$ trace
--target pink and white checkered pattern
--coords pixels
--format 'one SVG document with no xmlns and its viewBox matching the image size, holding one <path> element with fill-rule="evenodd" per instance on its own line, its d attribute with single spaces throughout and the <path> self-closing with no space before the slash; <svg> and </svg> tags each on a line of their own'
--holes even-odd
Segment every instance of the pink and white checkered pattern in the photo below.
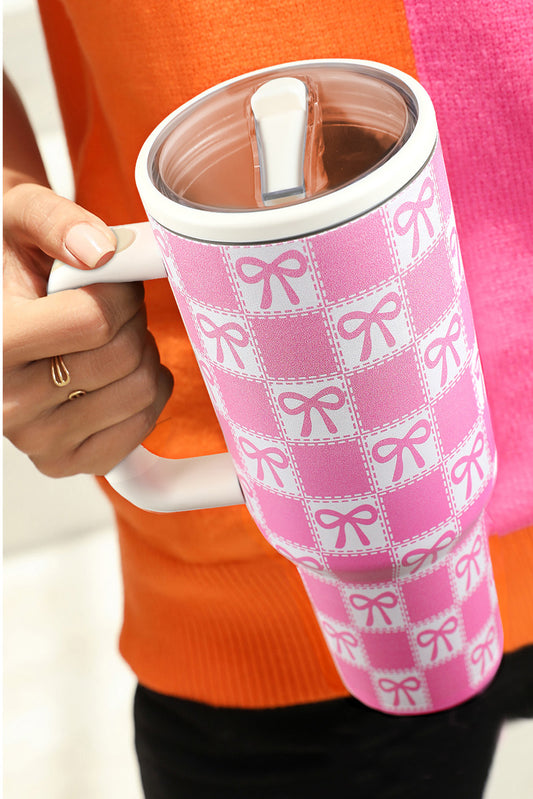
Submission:
<svg viewBox="0 0 533 799">
<path fill-rule="evenodd" d="M 424 713 L 451 706 L 479 691 L 493 676 L 501 655 L 502 636 L 482 515 L 495 479 L 496 455 L 442 153 L 439 145 L 425 169 L 400 193 L 372 213 L 331 230 L 282 243 L 241 246 L 214 245 L 184 239 L 154 224 L 174 293 L 207 384 L 254 519 L 270 544 L 297 564 L 340 673 L 350 691 L 368 705 L 392 713 Z"/>
</svg>

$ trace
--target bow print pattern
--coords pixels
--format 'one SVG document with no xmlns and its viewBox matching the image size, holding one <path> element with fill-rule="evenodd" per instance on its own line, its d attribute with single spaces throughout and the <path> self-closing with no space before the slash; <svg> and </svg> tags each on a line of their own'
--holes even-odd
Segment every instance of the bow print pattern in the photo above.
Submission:
<svg viewBox="0 0 533 799">
<path fill-rule="evenodd" d="M 467 482 L 466 489 L 466 499 L 469 499 L 472 493 L 472 467 L 476 469 L 479 478 L 483 479 L 484 474 L 481 466 L 479 463 L 479 459 L 483 453 L 484 447 L 483 433 L 479 432 L 476 437 L 471 452 L 467 455 L 460 458 L 454 465 L 451 472 L 451 478 L 454 484 L 458 485 L 463 482 L 466 477 Z"/>
<path fill-rule="evenodd" d="M 428 215 L 427 210 L 432 207 L 434 199 L 434 187 L 433 182 L 429 176 L 423 182 L 417 201 L 408 201 L 404 203 L 399 207 L 394 215 L 393 223 L 396 233 L 401 236 L 405 235 L 413 228 L 412 258 L 416 257 L 419 251 L 420 243 L 419 220 L 421 217 L 424 222 L 429 236 L 433 237 L 434 233 L 434 229 L 431 221 Z"/>
<path fill-rule="evenodd" d="M 243 348 L 247 346 L 249 342 L 249 335 L 238 323 L 230 322 L 220 325 L 216 325 L 213 321 L 203 314 L 198 314 L 197 319 L 198 325 L 205 336 L 210 339 L 215 339 L 217 348 L 216 353 L 217 360 L 220 364 L 224 362 L 224 353 L 222 342 L 225 342 L 231 353 L 237 365 L 243 370 L 244 364 L 235 347 Z"/>
<path fill-rule="evenodd" d="M 283 411 L 289 416 L 303 414 L 301 434 L 304 438 L 310 436 L 312 431 L 312 411 L 315 410 L 321 417 L 329 433 L 337 433 L 337 427 L 327 414 L 326 410 L 338 410 L 345 405 L 345 397 L 342 391 L 335 387 L 325 387 L 310 398 L 297 392 L 287 392 L 280 394 L 278 401 Z M 296 405 L 288 404 L 296 401 Z M 328 397 L 334 397 L 328 401 Z"/>
<path fill-rule="evenodd" d="M 296 557 L 288 550 L 282 547 L 276 545 L 276 548 L 279 553 L 291 561 L 298 566 L 300 566 L 320 571 L 323 571 L 323 567 L 318 561 L 313 558 L 307 556 L 301 557 Z"/>
<path fill-rule="evenodd" d="M 361 543 L 366 546 L 370 545 L 370 540 L 359 525 L 370 525 L 376 521 L 378 517 L 378 511 L 371 505 L 361 505 L 344 514 L 334 510 L 326 509 L 321 509 L 315 512 L 315 517 L 319 525 L 326 530 L 338 528 L 338 535 L 335 545 L 336 549 L 345 547 L 347 542 L 346 531 L 347 527 L 351 527 L 357 534 Z"/>
<path fill-rule="evenodd" d="M 448 329 L 444 337 L 436 338 L 427 348 L 424 354 L 424 362 L 428 368 L 433 369 L 442 361 L 440 386 L 442 387 L 447 381 L 448 373 L 448 349 L 454 360 L 457 367 L 460 365 L 460 357 L 454 346 L 459 339 L 461 331 L 459 314 L 455 314 L 452 318 Z"/>
<path fill-rule="evenodd" d="M 401 562 L 403 566 L 413 566 L 411 573 L 412 575 L 424 567 L 429 559 L 429 565 L 433 565 L 437 560 L 439 556 L 439 552 L 446 550 L 448 546 L 452 543 L 455 538 L 455 533 L 451 531 L 446 531 L 431 548 L 421 548 L 413 550 L 403 557 Z"/>
<path fill-rule="evenodd" d="M 426 465 L 422 456 L 415 447 L 429 440 L 431 430 L 429 422 L 425 420 L 421 420 L 413 425 L 403 438 L 398 438 L 392 437 L 384 439 L 375 444 L 372 449 L 372 456 L 377 463 L 384 464 L 396 457 L 396 461 L 393 476 L 393 482 L 402 478 L 404 465 L 403 460 L 403 453 L 407 449 L 411 454 L 417 467 L 422 468 Z"/>
<path fill-rule="evenodd" d="M 436 630 L 432 629 L 425 630 L 418 634 L 417 639 L 418 644 L 423 647 L 433 646 L 431 657 L 432 662 L 438 657 L 439 644 L 440 639 L 445 645 L 448 652 L 453 651 L 453 646 L 448 637 L 457 630 L 458 625 L 458 621 L 456 617 L 452 616 L 446 621 Z"/>
<path fill-rule="evenodd" d="M 351 340 L 363 334 L 363 342 L 361 354 L 361 361 L 368 360 L 372 352 L 372 326 L 377 325 L 388 347 L 394 347 L 396 340 L 384 322 L 397 318 L 401 310 L 401 297 L 395 292 L 390 292 L 382 298 L 371 311 L 355 310 L 351 311 L 340 318 L 338 324 L 338 330 L 341 337 L 346 340 Z M 350 329 L 352 320 L 362 320 L 355 330 Z M 387 305 L 393 306 L 385 311 Z"/>
<path fill-rule="evenodd" d="M 487 663 L 487 658 L 489 663 L 493 661 L 494 657 L 494 654 L 491 647 L 496 642 L 496 632 L 493 626 L 491 627 L 485 640 L 472 651 L 471 660 L 474 665 L 476 665 L 481 662 L 481 676 L 484 675 Z"/>
<path fill-rule="evenodd" d="M 480 567 L 477 559 L 481 553 L 482 549 L 482 541 L 480 536 L 477 536 L 471 551 L 460 558 L 456 565 L 455 570 L 457 576 L 462 578 L 466 572 L 467 576 L 467 580 L 466 591 L 470 589 L 472 573 L 472 568 L 475 568 L 478 576 L 480 575 Z"/>
<path fill-rule="evenodd" d="M 406 697 L 410 705 L 414 706 L 416 703 L 411 694 L 419 690 L 421 686 L 420 680 L 415 677 L 409 677 L 400 682 L 397 682 L 391 679 L 384 678 L 379 680 L 379 686 L 384 692 L 389 693 L 394 692 L 394 707 L 398 706 L 400 702 L 400 698 L 402 694 Z"/>
<path fill-rule="evenodd" d="M 246 256 L 238 259 L 235 264 L 238 275 L 246 284 L 254 284 L 263 282 L 263 290 L 260 307 L 264 310 L 271 308 L 273 299 L 271 280 L 275 277 L 285 291 L 287 297 L 292 305 L 296 305 L 301 301 L 288 279 L 295 279 L 303 276 L 307 270 L 307 263 L 305 257 L 297 250 L 289 250 L 276 258 L 270 263 L 259 258 Z M 296 266 L 290 264 L 294 261 L 298 262 Z"/>
<path fill-rule="evenodd" d="M 335 644 L 336 652 L 340 655 L 342 655 L 343 651 L 353 660 L 354 656 L 353 650 L 358 646 L 358 642 L 354 635 L 348 631 L 337 631 L 327 622 L 323 622 L 323 631 L 332 639 Z"/>
<path fill-rule="evenodd" d="M 282 451 L 272 447 L 268 447 L 261 449 L 245 438 L 242 437 L 238 439 L 242 450 L 247 457 L 257 461 L 257 479 L 263 481 L 265 476 L 264 471 L 263 464 L 267 465 L 277 485 L 283 487 L 283 482 L 275 469 L 286 469 L 289 464 L 288 458 Z"/>
<path fill-rule="evenodd" d="M 392 621 L 386 610 L 395 608 L 398 603 L 398 597 L 390 591 L 386 591 L 374 597 L 370 597 L 360 594 L 352 594 L 349 599 L 353 607 L 357 610 L 367 610 L 366 626 L 373 626 L 374 622 L 374 610 L 379 610 L 385 623 L 392 626 Z"/>
</svg>

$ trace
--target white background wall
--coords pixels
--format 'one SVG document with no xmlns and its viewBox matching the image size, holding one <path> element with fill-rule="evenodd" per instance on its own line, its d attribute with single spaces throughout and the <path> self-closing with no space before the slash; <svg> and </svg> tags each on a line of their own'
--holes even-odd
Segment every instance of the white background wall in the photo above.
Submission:
<svg viewBox="0 0 533 799">
<path fill-rule="evenodd" d="M 12 799 L 140 799 L 141 793 L 134 751 L 131 706 L 135 680 L 116 650 L 122 607 L 119 557 L 111 509 L 92 478 L 86 475 L 57 481 L 42 476 L 25 456 L 4 440 L 3 455 L 3 797 Z M 24 99 L 46 162 L 54 166 L 48 174 L 57 192 L 72 197 L 72 181 L 41 30 L 34 0 L 3 0 L 4 65 Z"/>
</svg>

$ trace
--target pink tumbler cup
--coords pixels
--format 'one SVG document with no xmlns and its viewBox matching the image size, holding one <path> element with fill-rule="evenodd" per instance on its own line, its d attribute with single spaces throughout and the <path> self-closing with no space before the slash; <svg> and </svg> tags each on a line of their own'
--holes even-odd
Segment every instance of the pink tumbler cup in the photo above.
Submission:
<svg viewBox="0 0 533 799">
<path fill-rule="evenodd" d="M 90 274 L 60 266 L 52 271 L 50 291 L 91 281 L 158 276 L 161 258 L 230 451 L 221 467 L 230 488 L 216 489 L 203 458 L 196 464 L 202 488 L 214 486 L 212 497 L 174 502 L 173 484 L 188 485 L 191 463 L 170 463 L 139 450 L 107 476 L 113 486 L 139 506 L 158 511 L 244 502 L 270 545 L 296 564 L 338 670 L 348 690 L 363 703 L 390 714 L 421 714 L 448 708 L 478 694 L 494 676 L 502 654 L 502 632 L 483 516 L 495 479 L 496 455 L 465 277 L 433 107 L 424 89 L 410 77 L 383 65 L 358 61 L 311 61 L 285 65 L 249 74 L 211 89 L 166 118 L 144 144 L 137 165 L 137 183 L 158 246 L 152 275 L 139 243 L 147 229 L 131 226 L 118 232 L 121 252 L 106 266 Z"/>
</svg>

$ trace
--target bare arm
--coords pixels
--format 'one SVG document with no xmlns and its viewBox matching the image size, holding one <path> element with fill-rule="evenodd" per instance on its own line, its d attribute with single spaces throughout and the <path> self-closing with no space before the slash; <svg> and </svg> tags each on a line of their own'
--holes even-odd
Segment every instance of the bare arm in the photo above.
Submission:
<svg viewBox="0 0 533 799">
<path fill-rule="evenodd" d="M 4 178 L 4 193 L 17 183 L 30 179 L 34 182 L 47 186 L 48 181 L 44 165 L 26 111 L 12 82 L 4 70 L 3 75 L 3 148 Z"/>
</svg>

